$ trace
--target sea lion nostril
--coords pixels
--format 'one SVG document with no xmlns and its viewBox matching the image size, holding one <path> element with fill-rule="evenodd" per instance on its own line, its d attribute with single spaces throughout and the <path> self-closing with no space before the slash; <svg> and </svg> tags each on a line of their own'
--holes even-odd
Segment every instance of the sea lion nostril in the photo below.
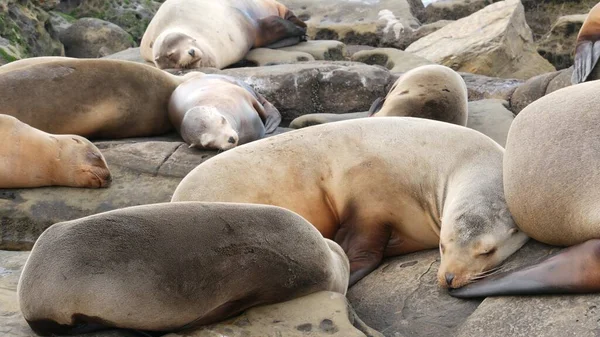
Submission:
<svg viewBox="0 0 600 337">
<path fill-rule="evenodd" d="M 234 137 L 229 137 L 228 142 L 232 144 L 236 143 L 235 142 L 235 141 Z"/>
<path fill-rule="evenodd" d="M 445 276 L 445 278 L 447 285 L 451 285 L 454 278 L 454 274 L 450 273 L 446 273 Z"/>
<path fill-rule="evenodd" d="M 193 57 L 195 56 L 195 51 L 194 49 L 190 49 L 188 52 L 189 55 Z"/>
</svg>

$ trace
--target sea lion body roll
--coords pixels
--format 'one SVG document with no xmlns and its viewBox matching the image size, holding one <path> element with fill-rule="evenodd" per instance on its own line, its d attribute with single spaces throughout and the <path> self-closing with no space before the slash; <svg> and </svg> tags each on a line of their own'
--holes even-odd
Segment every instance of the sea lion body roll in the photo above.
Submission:
<svg viewBox="0 0 600 337">
<path fill-rule="evenodd" d="M 251 87 L 241 81 L 229 76 L 221 75 L 200 75 L 186 81 L 175 89 L 170 99 L 169 108 L 169 118 L 186 143 L 193 147 L 208 149 L 226 150 L 261 138 L 267 133 L 274 132 L 281 120 L 281 116 L 276 108 L 261 95 L 256 93 Z"/>
<path fill-rule="evenodd" d="M 257 141 L 232 149 L 199 165 L 182 180 L 173 195 L 172 201 L 212 201 L 269 204 L 287 208 L 303 216 L 325 236 L 339 242 L 352 263 L 350 285 L 356 282 L 378 266 L 384 256 L 392 256 L 442 246 L 442 260 L 438 276 L 442 286 L 454 287 L 462 285 L 486 270 L 498 264 L 515 251 L 528 239 L 517 230 L 505 204 L 502 186 L 502 161 L 503 149 L 488 137 L 476 131 L 446 123 L 417 118 L 378 117 L 336 122 L 293 131 Z"/>
<path fill-rule="evenodd" d="M 11 116 L 0 115 L 0 168 L 0 188 L 29 188 L 47 186 L 62 186 L 96 188 L 109 186 L 112 179 L 105 160 L 98 148 L 86 139 L 75 135 L 52 135 L 34 128 Z"/>
<path fill-rule="evenodd" d="M 348 262 L 341 248 L 335 243 L 326 239 L 305 220 L 290 211 L 273 206 L 211 203 L 165 203 L 124 208 L 52 225 L 38 238 L 24 267 L 17 289 L 21 311 L 34 331 L 43 336 L 54 334 L 77 334 L 109 327 L 155 332 L 171 332 L 216 322 L 236 315 L 253 306 L 281 302 L 324 290 L 345 294 L 348 277 Z"/>
</svg>

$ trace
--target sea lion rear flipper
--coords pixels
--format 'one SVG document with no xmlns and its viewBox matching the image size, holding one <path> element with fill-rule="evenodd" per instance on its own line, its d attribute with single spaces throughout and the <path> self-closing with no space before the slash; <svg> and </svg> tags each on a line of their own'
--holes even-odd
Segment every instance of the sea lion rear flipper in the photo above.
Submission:
<svg viewBox="0 0 600 337">
<path fill-rule="evenodd" d="M 263 47 L 272 48 L 279 48 L 293 45 L 306 40 L 306 28 L 297 25 L 293 22 L 277 16 L 269 16 L 258 21 L 259 29 L 253 48 Z"/>
<path fill-rule="evenodd" d="M 574 68 L 571 80 L 572 84 L 578 84 L 586 81 L 592 72 L 600 58 L 600 40 L 595 41 L 583 40 L 577 44 L 574 61 Z"/>
<path fill-rule="evenodd" d="M 600 240 L 592 240 L 580 245 L 572 247 L 540 263 L 515 271 L 502 274 L 456 289 L 450 290 L 449 294 L 454 297 L 461 298 L 475 298 L 493 296 L 531 295 L 554 294 L 594 293 L 600 291 L 600 244 Z"/>
<path fill-rule="evenodd" d="M 368 117 L 370 117 L 374 115 L 376 113 L 381 110 L 382 107 L 385 102 L 385 98 L 381 97 L 379 97 L 374 101 L 369 109 L 368 113 Z"/>
</svg>

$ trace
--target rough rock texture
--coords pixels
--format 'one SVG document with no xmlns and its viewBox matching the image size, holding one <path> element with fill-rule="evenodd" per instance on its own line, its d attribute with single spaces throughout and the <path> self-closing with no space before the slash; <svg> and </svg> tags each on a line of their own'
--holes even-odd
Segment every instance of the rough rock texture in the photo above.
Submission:
<svg viewBox="0 0 600 337">
<path fill-rule="evenodd" d="M 51 9 L 58 4 L 59 0 L 41 1 L 43 0 L 33 1 L 4 0 L 0 2 L 0 37 L 9 41 L 0 41 L 0 63 L 3 64 L 22 58 L 36 56 L 60 56 L 64 55 L 64 49 L 58 38 L 57 32 L 53 30 L 50 21 L 50 16 L 46 11 Z"/>
<path fill-rule="evenodd" d="M 310 39 L 323 40 L 337 40 L 349 44 L 360 44 L 377 46 L 393 44 L 405 31 L 410 31 L 419 27 L 420 23 L 414 16 L 413 11 L 421 10 L 423 5 L 417 1 L 397 0 L 332 0 L 327 2 L 320 0 L 286 0 L 282 2 L 298 16 L 308 24 L 308 35 Z"/>
<path fill-rule="evenodd" d="M 80 58 L 96 58 L 110 55 L 135 46 L 133 39 L 125 30 L 115 24 L 98 19 L 92 18 L 83 18 L 76 21 L 60 35 L 60 41 L 64 44 L 66 56 Z"/>
<path fill-rule="evenodd" d="M 596 0 L 521 0 L 524 6 L 526 19 L 533 32 L 534 38 L 536 41 L 541 40 L 543 36 L 549 32 L 552 26 L 557 20 L 561 16 L 576 14 L 587 14 L 592 7 L 599 2 Z"/>
<path fill-rule="evenodd" d="M 493 99 L 495 98 L 509 101 L 517 88 L 524 83 L 524 81 L 515 79 L 505 79 L 465 73 L 460 73 L 467 86 L 468 92 L 468 97 L 469 101 L 475 101 L 485 99 Z"/>
<path fill-rule="evenodd" d="M 55 11 L 51 11 L 47 13 L 50 15 L 50 23 L 52 28 L 59 36 L 74 23 L 76 19 L 65 14 Z"/>
<path fill-rule="evenodd" d="M 217 336 L 238 337 L 278 337 L 282 336 L 297 337 L 309 336 L 320 337 L 383 337 L 383 335 L 365 325 L 355 313 L 344 296 L 338 293 L 323 291 L 282 303 L 252 308 L 248 310 L 241 315 L 221 323 L 212 325 L 191 332 L 168 334 L 163 337 L 213 337 Z"/>
<path fill-rule="evenodd" d="M 485 100 L 475 101 L 469 102 L 468 109 L 468 114 L 467 127 L 478 131 L 490 137 L 504 148 L 510 127 L 515 116 L 509 109 L 509 102 L 498 99 L 487 99 Z"/>
<path fill-rule="evenodd" d="M 204 72 L 227 74 L 244 80 L 274 105 L 276 106 L 282 115 L 284 122 L 288 122 L 297 117 L 305 114 L 326 112 L 333 113 L 343 113 L 368 110 L 373 100 L 387 92 L 391 76 L 385 68 L 373 66 L 352 62 L 327 62 L 315 61 L 294 64 L 259 67 L 235 68 L 223 70 L 208 68 L 198 69 Z M 189 71 L 175 70 L 168 70 L 175 74 L 182 74 Z"/>
<path fill-rule="evenodd" d="M 573 65 L 574 52 L 577 35 L 588 14 L 581 14 L 579 15 L 561 16 L 552 27 L 549 33 L 544 36 L 538 44 L 538 52 L 558 69 L 564 69 Z"/>
<path fill-rule="evenodd" d="M 516 89 L 513 94 L 510 100 L 512 111 L 517 114 L 532 102 L 552 92 L 571 85 L 571 77 L 573 70 L 571 66 L 571 68 L 540 75 L 530 79 Z"/>
<path fill-rule="evenodd" d="M 527 79 L 536 75 L 555 70 L 553 66 L 538 54 L 533 43 L 531 31 L 525 21 L 524 11 L 520 0 L 507 0 L 492 4 L 477 12 L 465 18 L 458 20 L 423 38 L 410 45 L 406 50 L 437 63 L 445 65 L 459 71 L 497 77 Z"/>
<path fill-rule="evenodd" d="M 345 44 L 339 41 L 331 40 L 314 40 L 310 41 L 302 42 L 296 45 L 287 47 L 280 48 L 277 50 L 300 52 L 311 54 L 315 60 L 322 60 L 341 61 L 346 59 L 347 53 Z"/>
<path fill-rule="evenodd" d="M 411 44 L 416 41 L 444 27 L 450 23 L 455 22 L 452 20 L 441 20 L 424 25 L 412 31 L 407 31 L 399 37 L 396 41 L 392 43 L 387 43 L 392 47 L 404 50 Z"/>
<path fill-rule="evenodd" d="M 278 50 L 276 49 L 260 48 L 249 50 L 251 51 L 246 54 L 244 62 L 249 66 L 265 66 L 281 64 L 290 64 L 309 61 L 314 61 L 315 59 L 312 55 L 304 52 Z"/>
<path fill-rule="evenodd" d="M 441 20 L 457 20 L 470 15 L 490 4 L 496 1 L 488 0 L 442 0 L 431 3 L 425 9 L 425 13 L 426 23 L 432 23 Z"/>
<path fill-rule="evenodd" d="M 76 18 L 92 17 L 111 22 L 119 26 L 129 33 L 137 43 L 139 43 L 150 21 L 164 0 L 62 0 L 57 10 Z"/>
<path fill-rule="evenodd" d="M 356 62 L 360 62 L 372 65 L 378 65 L 383 66 L 388 69 L 393 73 L 398 72 L 405 72 L 417 67 L 434 63 L 422 57 L 394 48 L 376 48 L 378 49 L 360 51 L 352 55 L 351 60 Z"/>
</svg>

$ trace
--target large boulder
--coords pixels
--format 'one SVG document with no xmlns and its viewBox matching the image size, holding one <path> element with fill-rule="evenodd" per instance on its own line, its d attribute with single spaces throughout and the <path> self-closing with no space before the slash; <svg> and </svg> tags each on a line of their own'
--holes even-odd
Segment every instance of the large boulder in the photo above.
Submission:
<svg viewBox="0 0 600 337">
<path fill-rule="evenodd" d="M 421 23 L 414 17 L 413 12 L 422 9 L 422 4 L 418 1 L 396 0 L 359 1 L 351 0 L 333 0 L 329 1 L 315 0 L 283 0 L 282 2 L 295 13 L 298 17 L 306 22 L 308 26 L 308 35 L 310 39 L 325 40 L 337 40 L 349 44 L 360 44 L 378 46 L 391 44 L 403 34 L 419 27 Z"/>
<path fill-rule="evenodd" d="M 555 70 L 551 64 L 538 54 L 533 43 L 532 33 L 525 20 L 523 5 L 519 0 L 505 0 L 493 4 L 465 18 L 460 19 L 421 39 L 410 45 L 406 50 L 437 63 L 445 65 L 459 71 L 496 77 L 524 79 Z"/>
<path fill-rule="evenodd" d="M 106 56 L 134 47 L 135 43 L 132 37 L 124 30 L 115 24 L 94 18 L 82 18 L 73 23 L 71 26 L 61 33 L 60 38 L 65 47 L 65 53 L 67 57 L 86 58 L 96 58 Z"/>
<path fill-rule="evenodd" d="M 593 6 L 594 6 L 599 2 L 596 0 L 521 0 L 524 6 L 526 19 L 533 32 L 534 40 L 539 41 L 550 31 L 552 26 L 556 23 L 559 17 L 568 15 L 579 14 L 587 14 Z"/>
<path fill-rule="evenodd" d="M 573 65 L 574 59 L 574 53 L 577 35 L 588 14 L 581 14 L 579 15 L 570 15 L 560 17 L 552 27 L 549 33 L 546 34 L 538 44 L 538 52 L 558 69 L 564 69 Z"/>
</svg>

